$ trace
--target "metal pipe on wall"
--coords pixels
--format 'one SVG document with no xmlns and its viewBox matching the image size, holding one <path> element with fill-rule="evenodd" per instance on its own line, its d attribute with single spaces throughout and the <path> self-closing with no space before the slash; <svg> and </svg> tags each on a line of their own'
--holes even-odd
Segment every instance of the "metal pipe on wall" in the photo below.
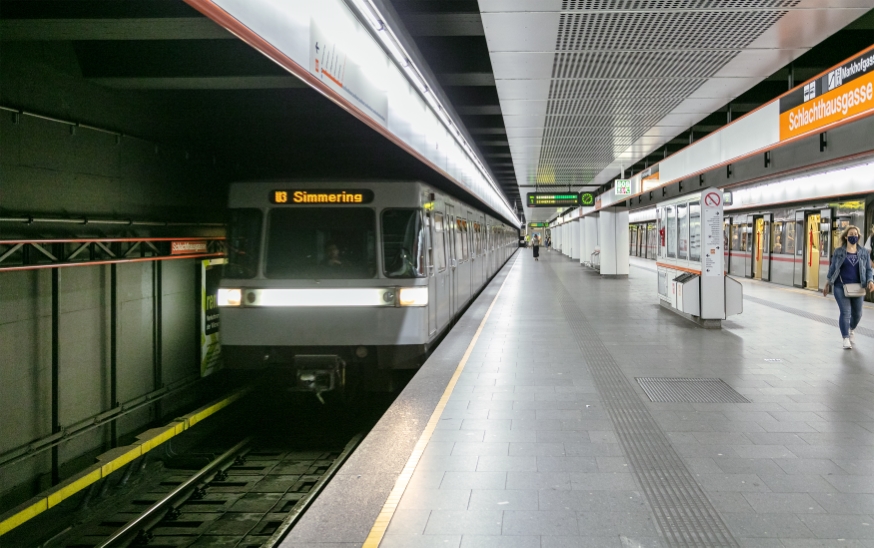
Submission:
<svg viewBox="0 0 874 548">
<path fill-rule="evenodd" d="M 117 390 L 117 362 L 118 354 L 117 339 L 118 317 L 117 286 L 117 264 L 111 264 L 110 267 L 110 406 L 113 410 L 119 406 Z M 110 424 L 110 443 L 112 449 L 118 446 L 118 440 L 117 421 L 113 420 Z"/>
<path fill-rule="evenodd" d="M 60 269 L 53 269 L 51 273 L 52 295 L 51 324 L 51 355 L 52 359 L 51 376 L 51 430 L 53 434 L 61 431 L 60 420 L 60 384 L 59 380 L 60 370 L 60 277 Z M 56 485 L 60 482 L 59 461 L 59 446 L 52 446 L 52 452 L 51 473 L 52 485 Z"/>
<path fill-rule="evenodd" d="M 162 370 L 162 265 L 161 261 L 154 261 L 152 273 L 153 306 L 153 381 L 154 389 L 157 390 L 163 387 Z M 162 406 L 159 400 L 154 407 L 154 419 L 159 420 L 162 414 Z"/>
</svg>

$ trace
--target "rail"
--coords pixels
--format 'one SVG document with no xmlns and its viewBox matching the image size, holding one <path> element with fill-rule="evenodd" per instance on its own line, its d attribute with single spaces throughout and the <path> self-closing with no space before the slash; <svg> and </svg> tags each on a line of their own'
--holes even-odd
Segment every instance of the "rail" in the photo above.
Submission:
<svg viewBox="0 0 874 548">
<path fill-rule="evenodd" d="M 328 482 L 332 479 L 338 469 L 342 466 L 364 437 L 363 433 L 357 435 L 347 444 L 342 452 L 326 472 L 307 494 L 304 498 L 299 501 L 282 523 L 266 542 L 263 545 L 264 548 L 272 548 L 279 545 L 282 540 L 309 507 Z"/>
<path fill-rule="evenodd" d="M 96 548 L 108 548 L 136 533 L 146 535 L 142 533 L 161 520 L 169 512 L 174 508 L 173 503 L 180 499 L 189 497 L 197 488 L 199 484 L 207 483 L 217 474 L 222 471 L 221 467 L 227 465 L 228 468 L 240 455 L 245 454 L 245 450 L 251 442 L 251 438 L 246 438 L 215 459 L 195 474 L 148 508 L 144 512 L 117 531 L 105 541 L 99 544 Z"/>
<path fill-rule="evenodd" d="M 140 457 L 240 399 L 251 392 L 253 386 L 247 386 L 173 421 L 166 426 L 149 430 L 139 436 L 136 444 L 113 449 L 97 458 L 97 463 L 28 501 L 4 514 L 0 514 L 0 536 L 5 534 L 111 474 Z"/>
</svg>

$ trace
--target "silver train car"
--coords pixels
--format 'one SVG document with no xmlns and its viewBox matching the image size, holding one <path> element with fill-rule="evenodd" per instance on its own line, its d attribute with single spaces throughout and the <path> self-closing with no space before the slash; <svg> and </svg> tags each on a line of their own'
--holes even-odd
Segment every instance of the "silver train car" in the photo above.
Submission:
<svg viewBox="0 0 874 548">
<path fill-rule="evenodd" d="M 293 389 L 321 393 L 337 389 L 348 390 L 353 385 L 371 390 L 390 390 L 394 371 L 416 369 L 468 304 L 517 249 L 518 229 L 430 186 L 416 182 L 257 182 L 231 184 L 229 195 L 230 220 L 227 261 L 218 293 L 223 354 L 226 368 L 274 368 L 288 372 Z"/>
</svg>

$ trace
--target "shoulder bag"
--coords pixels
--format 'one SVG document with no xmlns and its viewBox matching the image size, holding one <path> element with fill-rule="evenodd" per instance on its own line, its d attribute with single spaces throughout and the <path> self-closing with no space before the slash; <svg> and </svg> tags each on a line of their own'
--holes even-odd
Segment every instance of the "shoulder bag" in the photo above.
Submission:
<svg viewBox="0 0 874 548">
<path fill-rule="evenodd" d="M 865 297 L 867 293 L 866 288 L 859 283 L 843 283 L 841 276 L 841 281 L 843 285 L 844 289 L 844 295 L 847 297 Z"/>
</svg>

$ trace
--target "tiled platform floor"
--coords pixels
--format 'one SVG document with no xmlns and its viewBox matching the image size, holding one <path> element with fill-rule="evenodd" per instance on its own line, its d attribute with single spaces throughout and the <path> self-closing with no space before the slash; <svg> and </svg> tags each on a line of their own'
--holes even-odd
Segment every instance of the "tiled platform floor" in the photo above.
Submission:
<svg viewBox="0 0 874 548">
<path fill-rule="evenodd" d="M 807 313 L 834 320 L 837 307 L 832 299 L 761 283 L 745 283 L 746 295 L 796 309 L 796 314 L 747 299 L 743 315 L 733 317 L 722 331 L 705 331 L 657 306 L 653 262 L 634 259 L 629 280 L 605 280 L 555 252 L 545 253 L 537 263 L 522 249 L 460 380 L 382 542 L 382 547 L 672 547 L 661 535 L 651 505 L 629 463 L 585 357 L 565 319 L 559 295 L 570 296 L 645 405 L 740 547 L 874 547 L 874 337 L 858 335 L 856 350 L 842 351 L 837 328 L 798 314 Z M 752 403 L 650 403 L 633 379 L 638 376 L 720 377 Z M 867 308 L 861 326 L 874 329 L 874 309 Z"/>
</svg>

